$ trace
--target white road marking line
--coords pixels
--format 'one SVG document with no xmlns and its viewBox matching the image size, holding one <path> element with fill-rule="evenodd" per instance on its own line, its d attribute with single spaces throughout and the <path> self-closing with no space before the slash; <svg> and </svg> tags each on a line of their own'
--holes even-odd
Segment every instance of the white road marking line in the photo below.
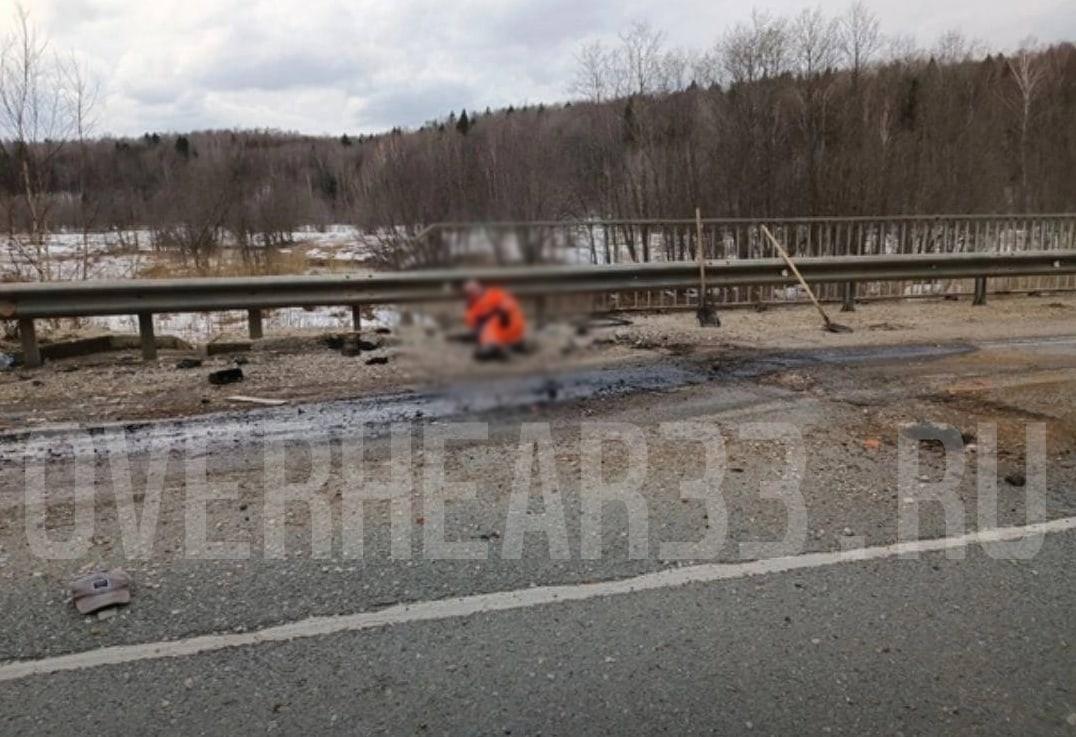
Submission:
<svg viewBox="0 0 1076 737">
<path fill-rule="evenodd" d="M 315 617 L 248 633 L 209 635 L 180 640 L 111 647 L 36 660 L 10 662 L 0 666 L 0 682 L 16 680 L 32 676 L 166 658 L 184 657 L 231 648 L 281 642 L 425 621 L 430 621 L 607 597 L 701 583 L 830 566 L 842 563 L 875 560 L 995 542 L 1004 542 L 1076 529 L 1076 516 L 1024 526 L 978 531 L 955 537 L 914 541 L 874 547 L 773 558 L 742 563 L 717 563 L 662 570 L 625 579 L 587 584 L 549 586 L 398 605 L 376 611 L 344 615 Z"/>
</svg>

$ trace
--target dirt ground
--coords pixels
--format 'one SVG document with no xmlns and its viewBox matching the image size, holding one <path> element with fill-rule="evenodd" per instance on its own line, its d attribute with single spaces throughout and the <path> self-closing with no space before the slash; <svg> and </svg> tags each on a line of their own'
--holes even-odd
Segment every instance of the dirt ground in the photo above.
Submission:
<svg viewBox="0 0 1076 737">
<path fill-rule="evenodd" d="M 1076 514 L 1072 480 L 1076 471 L 1076 375 L 1072 341 L 1005 342 L 1037 336 L 1076 336 L 1076 300 L 1010 298 L 979 309 L 947 302 L 872 304 L 835 318 L 856 328 L 854 334 L 824 334 L 810 309 L 727 312 L 721 329 L 698 329 L 687 315 L 636 317 L 633 325 L 598 329 L 583 337 L 559 326 L 542 333 L 538 352 L 504 365 L 472 365 L 467 346 L 415 329 L 402 330 L 373 355 L 390 356 L 389 364 L 367 366 L 367 354 L 346 358 L 314 338 L 271 338 L 246 355 L 247 382 L 222 388 L 208 386 L 207 371 L 232 364 L 232 355 L 213 358 L 199 369 L 176 369 L 177 353 L 146 367 L 134 354 L 110 354 L 58 362 L 37 371 L 2 374 L 0 397 L 8 422 L 93 421 L 241 408 L 226 399 L 235 393 L 309 401 L 426 385 L 433 380 L 584 366 L 642 365 L 650 370 L 676 363 L 713 367 L 706 382 L 489 413 L 489 441 L 455 443 L 443 456 L 445 478 L 477 484 L 477 500 L 450 504 L 447 522 L 453 539 L 487 542 L 495 551 L 503 539 L 523 423 L 548 422 L 554 447 L 554 470 L 574 541 L 578 539 L 582 483 L 581 425 L 588 420 L 632 424 L 645 433 L 648 449 L 644 489 L 653 540 L 699 540 L 711 524 L 703 503 L 680 498 L 681 484 L 699 478 L 703 464 L 698 445 L 662 438 L 661 423 L 691 421 L 718 427 L 725 438 L 727 461 L 721 489 L 727 506 L 729 541 L 717 560 L 738 561 L 738 542 L 780 540 L 788 522 L 787 510 L 761 492 L 786 474 L 787 460 L 782 444 L 743 436 L 750 423 L 783 423 L 802 434 L 805 468 L 801 491 L 807 512 L 806 551 L 835 550 L 858 538 L 864 546 L 891 543 L 908 491 L 900 487 L 897 468 L 900 428 L 911 422 L 951 425 L 962 432 L 966 470 L 957 492 L 972 530 L 978 525 L 979 459 L 996 427 L 999 525 L 1025 523 L 1025 483 L 1007 481 L 1026 468 L 1028 425 L 1042 424 L 1047 435 L 1044 496 L 1048 518 Z M 370 511 L 362 561 L 339 554 L 343 496 L 353 483 L 341 447 L 333 451 L 324 488 L 334 526 L 333 558 L 313 557 L 309 509 L 290 504 L 281 517 L 287 532 L 287 557 L 274 559 L 268 596 L 258 566 L 266 562 L 267 491 L 281 480 L 268 475 L 258 436 L 264 428 L 253 413 L 244 443 L 218 442 L 207 462 L 212 483 L 235 485 L 236 498 L 216 500 L 206 508 L 212 539 L 246 541 L 253 551 L 251 561 L 191 561 L 187 541 L 186 464 L 169 460 L 152 556 L 131 560 L 115 504 L 111 461 L 99 461 L 95 534 L 78 560 L 47 560 L 31 554 L 27 541 L 26 481 L 18 442 L 0 465 L 0 577 L 13 593 L 0 606 L 7 643 L 0 641 L 0 659 L 72 647 L 90 634 L 96 644 L 114 644 L 225 629 L 266 624 L 411 600 L 421 592 L 443 597 L 475 590 L 508 590 L 534 584 L 589 581 L 659 569 L 667 562 L 628 560 L 621 516 L 603 528 L 603 562 L 550 560 L 541 545 L 524 561 L 461 562 L 457 569 L 418 557 L 426 515 L 421 483 L 412 488 L 411 507 L 416 560 L 403 563 L 390 558 L 393 511 L 385 504 Z M 123 565 L 138 581 L 138 603 L 110 624 L 78 619 L 66 601 L 66 584 L 78 571 Z M 883 360 L 799 363 L 782 361 L 802 346 L 823 347 L 946 343 L 927 358 L 911 350 L 893 351 Z M 392 443 L 381 436 L 370 438 L 364 451 L 372 478 L 387 480 Z M 72 535 L 72 507 L 62 495 L 41 525 L 59 541 Z M 924 449 L 914 486 L 941 478 L 946 464 L 942 454 Z M 421 480 L 431 459 L 419 443 L 429 418 L 414 422 L 410 469 Z M 606 479 L 625 474 L 629 454 L 614 447 L 600 462 Z M 923 511 L 923 536 L 939 536 L 947 531 L 940 504 Z M 49 463 L 49 484 L 66 489 L 74 469 L 61 458 Z M 302 447 L 289 457 L 289 470 L 300 480 L 312 472 Z M 52 637 L 36 637 L 19 623 L 31 617 L 47 623 Z M 132 457 L 135 490 L 142 488 L 147 458 Z M 763 373 L 737 374 L 743 364 L 767 365 Z M 297 593 L 285 599 L 276 595 L 283 579 Z M 979 350 L 952 349 L 962 339 L 976 341 Z M 207 604 L 205 590 L 221 593 Z"/>
<path fill-rule="evenodd" d="M 143 362 L 136 352 L 116 352 L 48 362 L 43 368 L 0 371 L 0 431 L 70 422 L 83 423 L 150 419 L 241 409 L 246 406 L 229 398 L 240 395 L 297 403 L 349 398 L 385 391 L 401 391 L 465 379 L 545 372 L 616 363 L 646 357 L 693 354 L 719 361 L 723 353 L 755 349 L 782 350 L 869 345 L 928 344 L 1076 334 L 1076 296 L 993 297 L 986 307 L 945 300 L 866 303 L 850 314 L 831 309 L 831 318 L 854 329 L 850 334 L 832 334 L 820 329 L 820 318 L 811 306 L 779 307 L 760 312 L 748 309 L 724 311 L 720 328 L 699 328 L 691 313 L 628 315 L 631 325 L 595 327 L 582 336 L 568 324 L 554 324 L 534 332 L 532 354 L 513 357 L 508 363 L 474 364 L 468 347 L 429 327 L 407 326 L 390 335 L 364 336 L 384 343 L 383 347 L 350 358 L 330 348 L 320 334 L 272 335 L 253 344 L 252 349 L 205 358 L 197 368 L 177 368 L 179 360 L 196 355 L 189 351 L 162 351 L 156 362 Z M 241 362 L 245 380 L 228 386 L 210 386 L 207 374 Z M 370 358 L 384 359 L 384 363 L 368 365 Z"/>
</svg>

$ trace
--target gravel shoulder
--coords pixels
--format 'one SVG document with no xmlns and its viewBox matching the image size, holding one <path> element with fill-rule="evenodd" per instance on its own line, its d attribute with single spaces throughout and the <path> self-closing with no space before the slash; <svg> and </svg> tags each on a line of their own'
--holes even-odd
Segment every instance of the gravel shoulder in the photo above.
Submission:
<svg viewBox="0 0 1076 737">
<path fill-rule="evenodd" d="M 515 357 L 507 364 L 477 365 L 471 360 L 469 346 L 449 340 L 442 332 L 413 325 L 384 338 L 386 346 L 350 358 L 326 347 L 322 336 L 310 333 L 275 336 L 254 343 L 252 350 L 207 357 L 199 368 L 181 369 L 175 366 L 191 352 L 162 351 L 159 360 L 145 364 L 134 352 L 110 353 L 48 362 L 42 369 L 0 372 L 0 431 L 64 423 L 90 423 L 186 416 L 245 408 L 228 397 L 243 395 L 296 403 L 317 402 L 449 384 L 456 381 L 563 371 L 591 366 L 616 365 L 633 360 L 692 354 L 720 360 L 746 350 L 784 350 L 983 341 L 1076 334 L 1076 296 L 994 296 L 986 307 L 944 300 L 865 303 L 853 313 L 832 313 L 835 319 L 854 328 L 850 335 L 822 332 L 818 316 L 811 306 L 776 307 L 763 312 L 741 309 L 722 312 L 722 328 L 699 328 L 689 313 L 630 316 L 631 326 L 598 328 L 580 336 L 568 325 L 554 325 L 536 333 L 534 354 Z M 207 382 L 209 372 L 234 366 L 237 358 L 243 363 L 243 383 L 217 387 Z M 386 361 L 378 366 L 366 363 L 374 357 Z"/>
</svg>

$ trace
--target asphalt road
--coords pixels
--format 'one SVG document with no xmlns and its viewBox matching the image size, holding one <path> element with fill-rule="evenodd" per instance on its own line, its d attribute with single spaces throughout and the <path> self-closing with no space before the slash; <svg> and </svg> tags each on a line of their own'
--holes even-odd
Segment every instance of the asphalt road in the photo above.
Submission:
<svg viewBox="0 0 1076 737">
<path fill-rule="evenodd" d="M 253 734 L 563 735 L 740 734 L 1066 735 L 1076 733 L 1076 599 L 1071 567 L 1076 551 L 1076 532 L 1050 534 L 1032 562 L 995 561 L 973 547 L 961 562 L 936 552 L 915 560 L 893 558 L 557 604 L 225 650 L 184 658 L 160 659 L 29 678 L 3 684 L 0 694 L 0 732 L 6 735 Z"/>
<path fill-rule="evenodd" d="M 1027 422 L 1045 423 L 1049 438 L 1044 497 L 1047 520 L 1076 518 L 1076 341 L 1068 340 L 767 357 L 707 369 L 705 360 L 689 366 L 690 382 L 488 413 L 490 440 L 451 451 L 448 467 L 479 481 L 478 500 L 450 510 L 447 523 L 456 538 L 489 543 L 491 556 L 483 561 L 428 561 L 417 539 L 412 560 L 390 560 L 388 518 L 370 514 L 365 560 L 312 558 L 302 515 L 289 522 L 289 555 L 280 561 L 259 556 L 259 452 L 236 441 L 214 452 L 215 475 L 239 486 L 241 498 L 217 508 L 209 522 L 219 536 L 251 536 L 255 556 L 244 561 L 195 561 L 182 555 L 181 488 L 167 484 L 156 553 L 149 561 L 125 561 L 106 508 L 91 555 L 79 561 L 41 561 L 24 557 L 20 468 L 0 468 L 0 735 L 131 734 L 928 734 L 1076 734 L 1076 576 L 1072 571 L 1076 532 L 1061 529 L 1046 536 L 1041 552 L 1028 561 L 993 560 L 973 543 L 963 561 L 928 552 L 918 560 L 847 561 L 683 585 L 461 615 L 445 610 L 426 622 L 392 615 L 401 607 L 552 586 L 579 587 L 677 571 L 678 564 L 657 555 L 657 540 L 696 540 L 710 525 L 702 505 L 679 499 L 679 483 L 698 477 L 698 458 L 684 448 L 653 445 L 645 488 L 653 543 L 643 560 L 628 557 L 623 514 L 607 515 L 601 560 L 580 558 L 577 490 L 568 478 L 562 485 L 571 556 L 557 561 L 529 537 L 522 560 L 504 560 L 505 506 L 520 425 L 537 420 L 550 423 L 560 463 L 570 471 L 581 418 L 655 426 L 662 421 L 785 422 L 800 427 L 806 446 L 805 502 L 809 529 L 800 554 L 831 555 L 845 549 L 894 544 L 901 499 L 895 487 L 895 423 L 910 420 L 949 422 L 973 434 L 983 421 L 999 426 L 1001 476 L 1024 463 L 1020 437 Z M 730 439 L 723 491 L 728 508 L 728 542 L 714 560 L 744 566 L 739 543 L 780 538 L 786 521 L 783 508 L 760 497 L 759 487 L 784 464 L 776 449 Z M 107 621 L 79 617 L 64 599 L 64 582 L 93 561 L 131 569 L 137 582 L 133 605 Z M 179 649 L 205 635 L 247 636 L 325 616 L 385 612 L 382 626 L 319 632 L 291 641 L 250 642 L 177 657 L 157 657 L 152 643 L 168 641 Z M 1000 483 L 1000 525 L 1027 524 L 1024 487 Z M 966 530 L 978 528 L 974 449 L 958 492 Z M 135 647 L 128 662 L 82 663 L 74 670 L 48 674 L 56 658 L 116 653 L 115 647 Z M 939 510 L 923 510 L 922 538 L 952 536 Z M 5 668 L 17 663 L 40 663 L 40 674 L 5 678 Z M 938 457 L 921 458 L 923 474 L 939 476 Z M 327 494 L 341 483 L 334 471 Z"/>
</svg>

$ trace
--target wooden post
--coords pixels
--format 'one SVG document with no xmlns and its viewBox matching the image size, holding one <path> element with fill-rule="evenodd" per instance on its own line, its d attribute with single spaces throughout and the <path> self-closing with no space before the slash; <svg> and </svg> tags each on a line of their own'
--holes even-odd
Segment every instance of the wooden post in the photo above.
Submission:
<svg viewBox="0 0 1076 737">
<path fill-rule="evenodd" d="M 40 367 L 42 363 L 40 351 L 37 340 L 34 322 L 32 319 L 23 318 L 18 320 L 18 327 L 20 335 L 23 358 L 23 364 L 27 367 L 33 368 Z"/>
<path fill-rule="evenodd" d="M 700 311 L 705 309 L 706 303 L 706 288 L 705 257 L 703 243 L 703 232 L 701 214 L 701 209 L 696 207 L 697 252 L 700 280 L 699 307 Z"/>
<path fill-rule="evenodd" d="M 720 317 L 709 303 L 707 291 L 706 270 L 706 253 L 704 245 L 704 233 L 701 212 L 701 208 L 696 208 L 696 226 L 697 254 L 699 270 L 699 284 L 698 307 L 696 315 L 700 327 L 721 327 Z"/>
<path fill-rule="evenodd" d="M 540 329 L 546 326 L 548 318 L 548 296 L 542 295 L 536 298 L 535 303 L 536 324 Z"/>
<path fill-rule="evenodd" d="M 981 306 L 986 305 L 987 285 L 987 277 L 979 277 L 975 279 L 975 289 L 973 303 L 974 306 Z"/>
<path fill-rule="evenodd" d="M 352 305 L 351 307 L 353 331 L 357 333 L 361 332 L 362 321 L 361 310 L 361 305 Z"/>
<path fill-rule="evenodd" d="M 261 309 L 250 309 L 248 312 L 248 319 L 249 337 L 253 340 L 261 339 L 263 336 L 263 315 Z"/>
<path fill-rule="evenodd" d="M 152 313 L 139 313 L 138 317 L 142 356 L 144 360 L 149 361 L 156 360 L 157 356 L 157 351 L 154 332 L 153 317 Z"/>
<path fill-rule="evenodd" d="M 861 221 L 854 225 L 849 224 L 849 240 L 846 252 L 848 255 L 852 255 L 854 249 L 855 255 L 862 255 L 863 243 L 863 225 Z M 855 298 L 857 291 L 857 285 L 855 281 L 844 282 L 842 298 L 842 312 L 855 312 Z"/>
<path fill-rule="evenodd" d="M 842 304 L 841 312 L 855 312 L 855 301 L 857 290 L 857 283 L 853 281 L 848 281 L 843 284 Z"/>
</svg>

